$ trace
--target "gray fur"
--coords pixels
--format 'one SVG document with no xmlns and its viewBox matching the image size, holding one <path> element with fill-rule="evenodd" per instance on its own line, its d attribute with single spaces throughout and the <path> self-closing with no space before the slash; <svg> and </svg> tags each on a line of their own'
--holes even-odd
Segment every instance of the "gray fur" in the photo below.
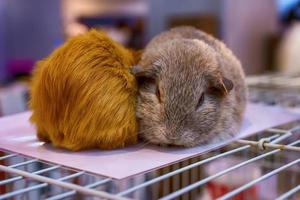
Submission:
<svg viewBox="0 0 300 200">
<path fill-rule="evenodd" d="M 139 131 L 140 137 L 152 143 L 164 145 L 168 144 L 184 146 L 188 147 L 220 140 L 225 137 L 232 136 L 238 132 L 241 124 L 246 103 L 247 91 L 245 84 L 243 71 L 240 63 L 226 46 L 222 42 L 203 32 L 191 27 L 178 27 L 157 36 L 149 43 L 144 52 L 141 60 L 138 66 L 133 69 L 138 79 L 145 79 L 140 85 L 137 107 L 137 115 L 139 122 Z M 203 105 L 196 109 L 201 93 L 205 94 Z M 157 93 L 158 87 L 160 94 L 160 102 Z M 233 83 L 233 88 L 228 84 L 226 82 Z M 212 90 L 212 88 L 218 88 L 218 90 Z"/>
</svg>

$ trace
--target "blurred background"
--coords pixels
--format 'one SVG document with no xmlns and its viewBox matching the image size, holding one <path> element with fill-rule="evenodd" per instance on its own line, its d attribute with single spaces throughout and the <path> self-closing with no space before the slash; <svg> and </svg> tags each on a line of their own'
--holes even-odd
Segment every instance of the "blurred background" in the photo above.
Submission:
<svg viewBox="0 0 300 200">
<path fill-rule="evenodd" d="M 104 29 L 116 40 L 131 48 L 139 49 L 143 48 L 151 38 L 160 32 L 179 25 L 190 25 L 201 29 L 221 39 L 228 45 L 241 61 L 247 75 L 259 74 L 269 72 L 299 73 L 300 69 L 300 0 L 197 0 L 94 0 L 4 0 L 0 0 L 0 116 L 26 110 L 26 101 L 18 99 L 27 98 L 27 85 L 22 81 L 28 79 L 35 62 L 45 57 L 70 37 L 87 31 L 91 28 Z"/>
</svg>

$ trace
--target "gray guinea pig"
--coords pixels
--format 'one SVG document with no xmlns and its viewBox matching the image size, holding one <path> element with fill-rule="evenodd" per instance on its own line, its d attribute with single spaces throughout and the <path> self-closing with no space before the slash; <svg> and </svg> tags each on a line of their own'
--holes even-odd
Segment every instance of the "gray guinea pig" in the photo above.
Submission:
<svg viewBox="0 0 300 200">
<path fill-rule="evenodd" d="M 240 63 L 233 54 L 222 42 L 203 32 L 191 27 L 178 27 L 162 33 L 155 37 L 147 46 L 138 65 L 132 68 L 132 72 L 137 77 L 139 84 L 139 93 L 137 105 L 137 116 L 139 123 L 139 133 L 141 138 L 151 143 L 163 145 L 176 145 L 189 147 L 201 144 L 211 143 L 221 139 L 231 137 L 239 131 L 241 124 L 245 108 L 247 96 L 247 91 L 244 79 L 244 73 Z"/>
</svg>

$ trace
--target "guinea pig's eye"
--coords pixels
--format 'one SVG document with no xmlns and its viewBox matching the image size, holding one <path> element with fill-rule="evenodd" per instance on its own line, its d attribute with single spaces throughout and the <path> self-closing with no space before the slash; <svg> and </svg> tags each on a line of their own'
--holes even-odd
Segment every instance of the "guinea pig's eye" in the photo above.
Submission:
<svg viewBox="0 0 300 200">
<path fill-rule="evenodd" d="M 157 85 L 156 90 L 156 95 L 160 103 L 161 103 L 161 95 L 159 87 Z"/>
<path fill-rule="evenodd" d="M 202 93 L 199 99 L 198 103 L 196 107 L 196 109 L 199 109 L 200 105 L 201 107 L 203 103 L 205 98 L 204 97 L 204 93 Z"/>
</svg>

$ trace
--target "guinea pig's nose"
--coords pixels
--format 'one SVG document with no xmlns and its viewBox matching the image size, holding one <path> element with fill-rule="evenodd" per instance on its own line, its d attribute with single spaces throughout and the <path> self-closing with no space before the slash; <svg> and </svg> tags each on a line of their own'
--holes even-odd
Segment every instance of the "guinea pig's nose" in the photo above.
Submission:
<svg viewBox="0 0 300 200">
<path fill-rule="evenodd" d="M 165 136 L 171 143 L 175 143 L 177 139 L 178 140 L 180 139 L 180 135 L 177 133 L 179 133 L 178 129 L 174 126 L 167 126 L 165 130 L 166 130 L 165 132 Z"/>
</svg>

